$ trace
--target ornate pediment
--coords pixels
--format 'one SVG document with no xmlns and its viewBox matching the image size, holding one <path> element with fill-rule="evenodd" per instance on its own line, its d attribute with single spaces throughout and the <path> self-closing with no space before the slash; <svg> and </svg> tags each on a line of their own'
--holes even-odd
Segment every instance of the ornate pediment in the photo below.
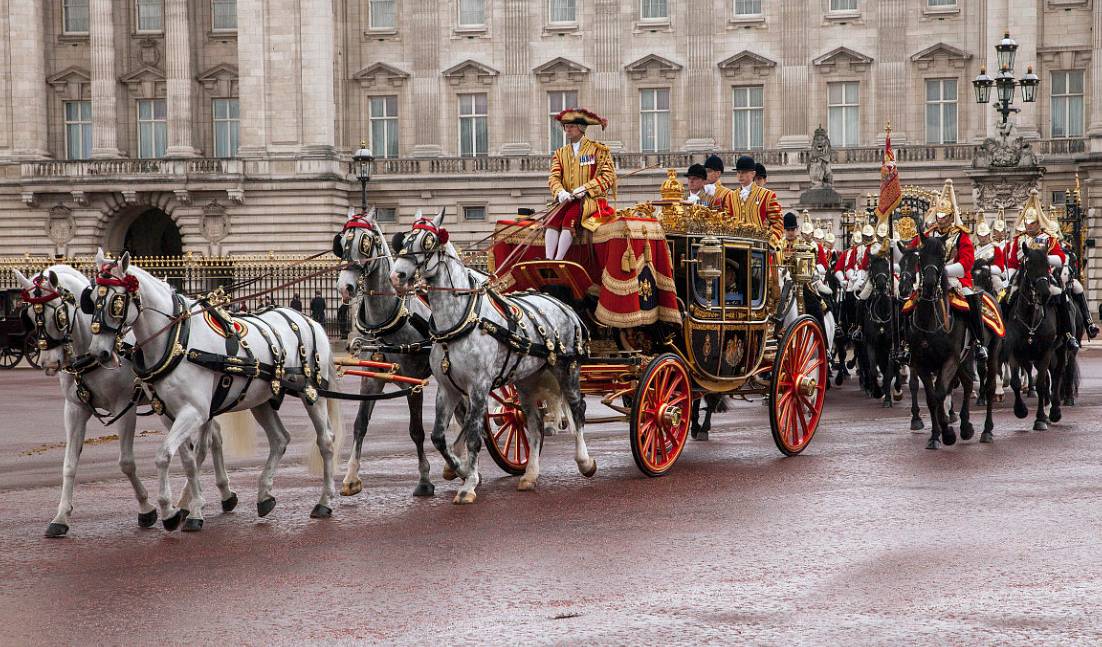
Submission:
<svg viewBox="0 0 1102 647">
<path fill-rule="evenodd" d="M 970 53 L 942 42 L 939 42 L 912 55 L 909 60 L 919 65 L 919 69 L 925 70 L 935 64 L 948 64 L 955 68 L 963 68 L 972 57 Z"/>
<path fill-rule="evenodd" d="M 47 78 L 46 82 L 53 87 L 56 92 L 68 99 L 76 100 L 83 98 L 83 90 L 86 86 L 90 86 L 90 73 L 81 67 L 71 66 Z"/>
<path fill-rule="evenodd" d="M 386 83 L 393 87 L 400 87 L 410 76 L 410 74 L 400 69 L 382 62 L 377 62 L 364 68 L 352 76 L 352 80 L 357 81 L 363 88 L 370 88 L 382 83 Z"/>
<path fill-rule="evenodd" d="M 869 65 L 873 62 L 872 58 L 849 48 L 842 46 L 834 49 L 818 57 L 812 61 L 813 65 L 819 68 L 826 73 L 831 72 L 840 65 L 847 65 L 854 71 L 865 71 Z"/>
<path fill-rule="evenodd" d="M 494 78 L 500 73 L 498 71 L 486 65 L 470 59 L 468 59 L 442 72 L 442 74 L 448 81 L 452 85 L 458 85 L 465 81 L 477 81 L 487 85 L 493 82 Z"/>
<path fill-rule="evenodd" d="M 213 92 L 220 96 L 236 96 L 236 89 L 239 79 L 239 72 L 236 66 L 229 64 L 218 64 L 199 74 L 195 79 L 209 91 Z"/>
<path fill-rule="evenodd" d="M 591 71 L 587 67 L 578 63 L 562 57 L 556 57 L 533 69 L 533 72 L 540 81 L 545 83 L 553 81 L 557 79 L 577 82 L 583 79 Z"/>
<path fill-rule="evenodd" d="M 658 78 L 673 79 L 683 66 L 655 54 L 649 54 L 625 66 L 625 70 L 633 80 L 640 80 L 646 78 Z"/>
<path fill-rule="evenodd" d="M 126 84 L 131 94 L 145 98 L 151 98 L 159 96 L 164 96 L 165 76 L 162 71 L 150 66 L 142 66 L 142 67 L 120 78 L 120 82 Z"/>
<path fill-rule="evenodd" d="M 766 75 L 776 66 L 776 62 L 748 50 L 744 50 L 722 61 L 717 65 L 724 77 L 731 78 L 751 74 Z"/>
</svg>

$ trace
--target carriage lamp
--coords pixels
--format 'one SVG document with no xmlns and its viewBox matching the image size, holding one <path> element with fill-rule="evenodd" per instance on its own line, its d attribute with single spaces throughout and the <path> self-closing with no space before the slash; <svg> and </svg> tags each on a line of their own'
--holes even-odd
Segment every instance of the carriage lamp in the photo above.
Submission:
<svg viewBox="0 0 1102 647">
<path fill-rule="evenodd" d="M 987 74 L 985 67 L 981 67 L 979 75 L 972 82 L 975 92 L 976 102 L 985 104 L 989 102 L 991 88 L 994 84 L 994 79 Z"/>
<path fill-rule="evenodd" d="M 361 184 L 361 212 L 366 214 L 367 206 L 367 184 L 370 178 L 372 164 L 374 160 L 374 156 L 371 149 L 367 148 L 365 141 L 361 141 L 360 147 L 353 156 L 352 161 L 352 171 L 356 176 Z"/>
<path fill-rule="evenodd" d="M 721 241 L 714 236 L 709 235 L 701 239 L 697 246 L 697 252 L 696 259 L 699 264 L 697 268 L 697 276 L 705 281 L 705 298 L 710 303 L 713 296 L 713 281 L 719 278 L 722 274 L 723 248 Z"/>
<path fill-rule="evenodd" d="M 802 285 L 806 285 L 810 283 L 814 276 L 816 260 L 816 248 L 809 242 L 800 239 L 795 244 L 791 259 L 791 266 L 790 271 L 796 283 Z"/>
<path fill-rule="evenodd" d="M 1008 32 L 1004 32 L 1004 37 L 995 47 L 997 54 L 997 60 L 1000 68 L 1011 70 L 1013 69 L 1017 50 L 1019 46 L 1013 39 L 1011 39 Z"/>
<path fill-rule="evenodd" d="M 1027 72 L 1019 82 L 1022 92 L 1023 102 L 1030 103 L 1035 102 L 1036 98 L 1036 92 L 1040 82 L 1039 78 L 1033 71 L 1032 66 L 1027 66 Z"/>
</svg>

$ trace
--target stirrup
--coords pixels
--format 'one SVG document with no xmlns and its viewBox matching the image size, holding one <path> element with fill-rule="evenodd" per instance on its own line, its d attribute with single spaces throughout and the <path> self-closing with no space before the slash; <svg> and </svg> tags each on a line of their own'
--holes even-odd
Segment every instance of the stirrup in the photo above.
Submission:
<svg viewBox="0 0 1102 647">
<path fill-rule="evenodd" d="M 1074 336 L 1069 333 L 1066 336 L 1066 346 L 1068 350 L 1079 350 L 1081 347 L 1078 341 Z"/>
<path fill-rule="evenodd" d="M 1099 334 L 1100 330 L 1098 326 L 1092 321 L 1089 321 L 1086 328 L 1087 334 L 1090 339 L 1094 339 Z"/>
<path fill-rule="evenodd" d="M 973 355 L 974 359 L 979 360 L 984 360 L 988 359 L 988 352 L 986 348 L 983 344 L 978 342 L 973 342 Z"/>
</svg>

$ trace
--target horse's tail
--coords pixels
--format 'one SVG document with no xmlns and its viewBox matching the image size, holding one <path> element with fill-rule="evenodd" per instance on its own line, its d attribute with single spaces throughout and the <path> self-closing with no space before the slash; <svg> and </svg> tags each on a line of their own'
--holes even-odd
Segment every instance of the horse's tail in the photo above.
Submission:
<svg viewBox="0 0 1102 647">
<path fill-rule="evenodd" d="M 249 411 L 235 411 L 222 414 L 215 418 L 221 433 L 225 454 L 234 458 L 249 458 L 255 456 L 256 450 L 256 430 L 255 419 Z"/>
<path fill-rule="evenodd" d="M 334 398 L 325 398 L 325 403 L 330 429 L 333 435 L 332 454 L 335 462 L 340 455 L 344 436 L 342 413 L 339 400 Z M 308 469 L 310 474 L 316 476 L 323 476 L 323 463 L 319 448 L 316 443 L 311 446 L 308 457 Z M 336 389 L 337 375 L 336 368 L 331 359 L 325 366 L 325 379 L 331 389 Z"/>
</svg>

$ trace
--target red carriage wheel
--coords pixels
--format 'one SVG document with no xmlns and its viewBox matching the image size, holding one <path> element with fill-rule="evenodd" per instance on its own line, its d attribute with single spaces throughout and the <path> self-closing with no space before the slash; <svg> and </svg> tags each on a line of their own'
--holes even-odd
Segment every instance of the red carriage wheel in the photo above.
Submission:
<svg viewBox="0 0 1102 647">
<path fill-rule="evenodd" d="M 524 473 L 528 462 L 529 446 L 526 434 L 526 417 L 520 406 L 516 388 L 511 383 L 490 393 L 487 412 L 484 421 L 484 434 L 486 448 L 494 462 L 505 472 L 511 475 L 520 475 Z"/>
<path fill-rule="evenodd" d="M 774 362 L 770 392 L 771 396 L 770 419 L 773 438 L 779 450 L 787 456 L 799 454 L 809 444 L 817 429 L 822 413 L 826 390 L 828 357 L 823 332 L 813 317 L 805 315 L 792 324 L 782 337 Z"/>
<path fill-rule="evenodd" d="M 691 416 L 692 387 L 688 372 L 678 356 L 668 353 L 657 357 L 650 362 L 640 379 L 631 409 L 630 420 L 630 438 L 633 457 L 640 471 L 651 477 L 661 476 L 671 468 L 684 448 Z"/>
</svg>

